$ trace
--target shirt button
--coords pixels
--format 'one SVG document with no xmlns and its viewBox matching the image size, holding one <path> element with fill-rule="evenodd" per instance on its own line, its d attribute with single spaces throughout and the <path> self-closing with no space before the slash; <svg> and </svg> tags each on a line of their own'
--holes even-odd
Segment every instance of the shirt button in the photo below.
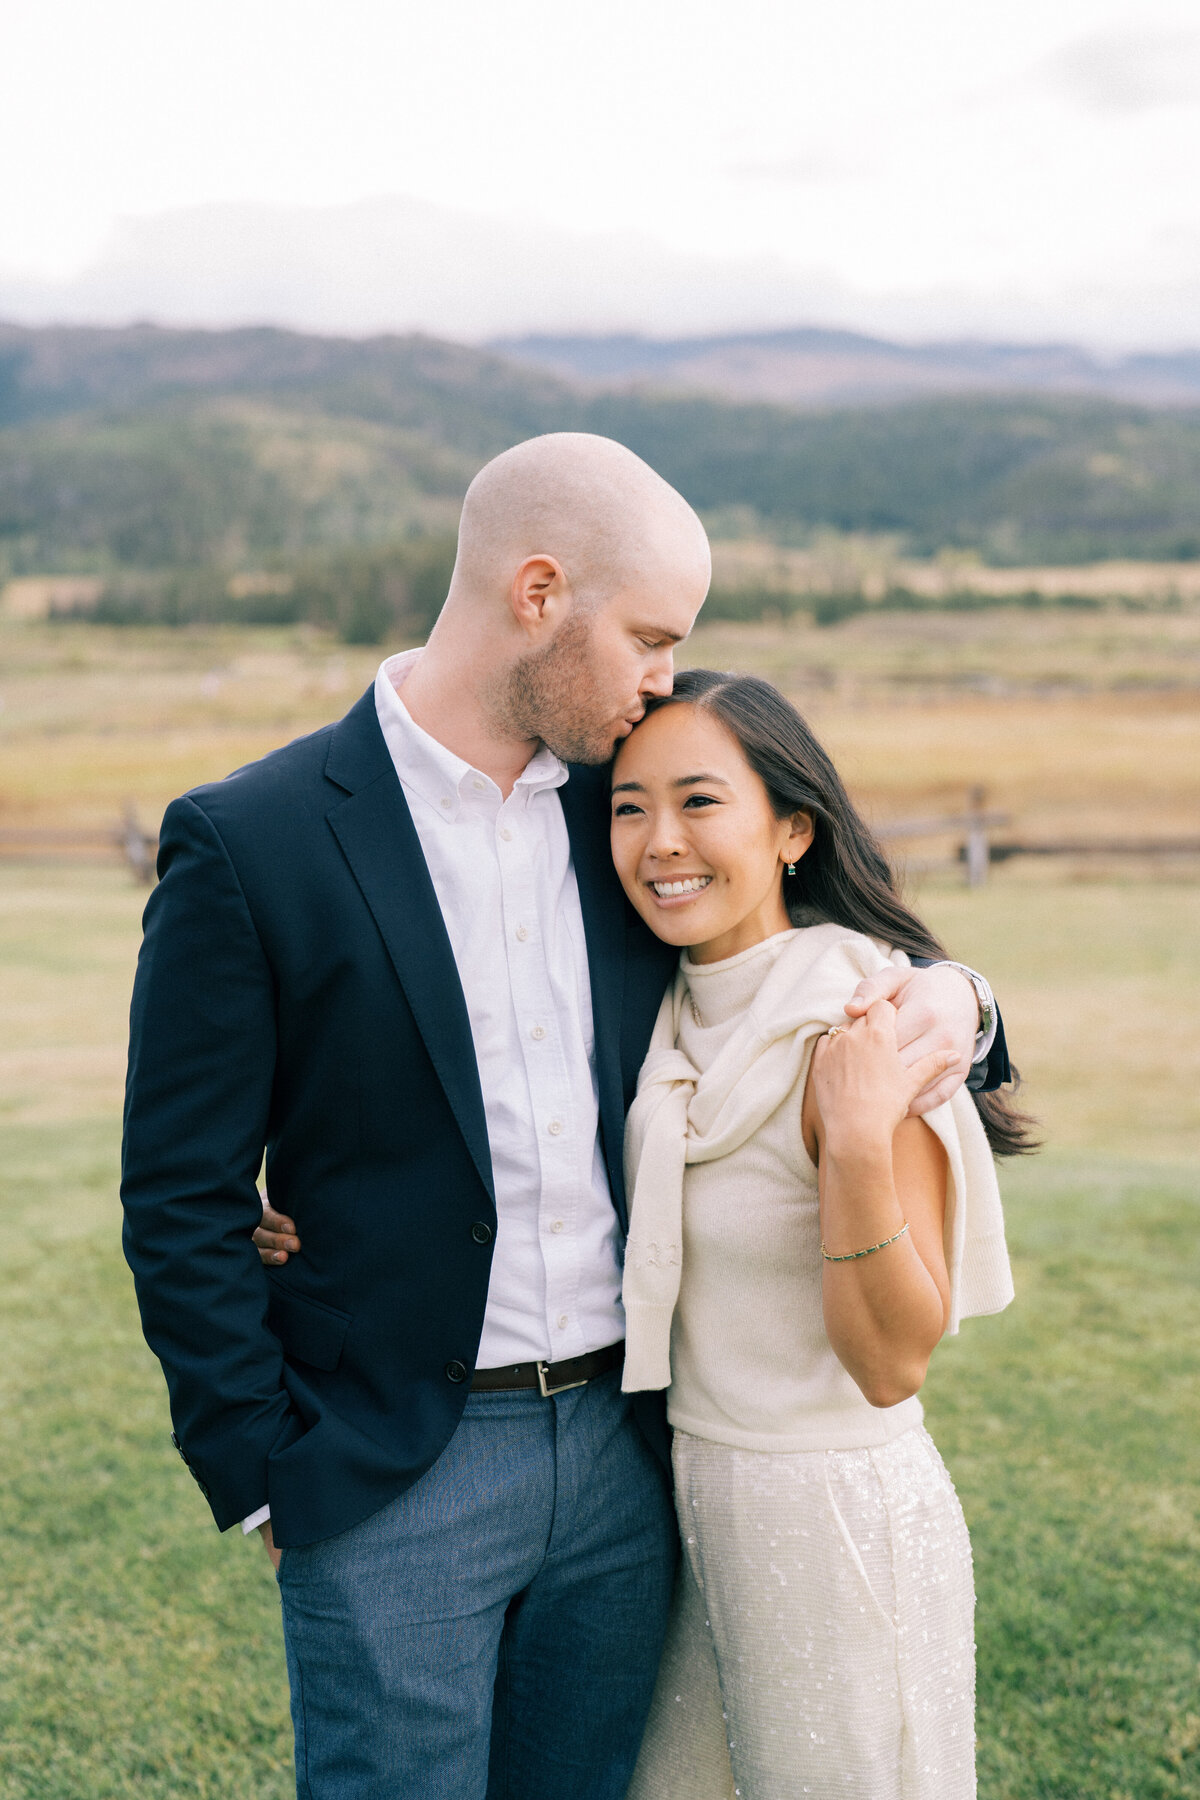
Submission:
<svg viewBox="0 0 1200 1800">
<path fill-rule="evenodd" d="M 544 1039 L 546 1035 L 546 1029 L 542 1024 L 537 1024 L 532 1027 L 530 1031 L 530 1037 L 536 1041 L 540 1041 Z"/>
<path fill-rule="evenodd" d="M 513 833 L 506 825 L 499 828 L 499 836 L 503 841 L 508 842 L 512 841 Z"/>
<path fill-rule="evenodd" d="M 446 1363 L 444 1372 L 446 1377 L 451 1383 L 460 1384 L 467 1379 L 467 1369 L 464 1363 L 456 1359 Z"/>
<path fill-rule="evenodd" d="M 568 1315 L 564 1314 L 559 1314 L 557 1321 L 557 1325 L 558 1329 L 565 1329 L 568 1324 Z"/>
<path fill-rule="evenodd" d="M 440 799 L 440 804 L 443 809 L 450 809 L 452 805 L 452 801 L 450 797 L 444 796 Z"/>
<path fill-rule="evenodd" d="M 549 1122 L 547 1129 L 550 1134 L 556 1136 L 562 1133 L 563 1127 L 561 1120 L 556 1119 Z"/>
<path fill-rule="evenodd" d="M 480 792 L 484 791 L 486 784 L 484 780 L 478 776 L 472 779 L 472 787 L 476 792 Z"/>
<path fill-rule="evenodd" d="M 550 1228 L 553 1233 L 560 1233 L 564 1228 L 564 1220 L 558 1219 L 552 1222 Z"/>
<path fill-rule="evenodd" d="M 517 926 L 515 930 L 515 936 L 518 941 L 525 942 L 528 937 L 528 930 L 526 926 L 522 924 Z"/>
</svg>

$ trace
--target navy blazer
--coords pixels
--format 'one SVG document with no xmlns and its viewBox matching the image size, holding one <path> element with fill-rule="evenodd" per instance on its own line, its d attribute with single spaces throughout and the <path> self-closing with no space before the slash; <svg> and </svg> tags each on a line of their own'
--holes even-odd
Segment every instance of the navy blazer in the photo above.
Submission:
<svg viewBox="0 0 1200 1800">
<path fill-rule="evenodd" d="M 484 1317 L 496 1220 L 487 1130 L 466 1004 L 420 843 L 378 723 L 372 688 L 342 720 L 172 804 L 166 814 L 133 995 L 123 1158 L 124 1243 L 148 1340 L 168 1378 L 175 1441 L 224 1529 L 269 1502 L 276 1544 L 297 1546 L 340 1533 L 383 1506 L 432 1465 L 455 1429 L 468 1393 Z M 577 767 L 561 792 L 585 926 L 594 1017 L 601 1142 L 617 1214 L 627 1224 L 621 1159 L 624 1118 L 677 952 L 656 939 L 625 900 L 609 859 L 607 771 Z M 256 1182 L 264 1149 L 271 1200 L 295 1220 L 305 1251 L 280 1269 L 264 1269 L 250 1235 L 262 1216 Z M 661 1394 L 637 1396 L 640 1424 L 665 1459 L 668 1442 Z"/>
<path fill-rule="evenodd" d="M 177 1443 L 223 1529 L 270 1501 L 276 1543 L 295 1546 L 337 1534 L 381 1507 L 432 1465 L 463 1412 L 482 1328 L 496 1218 L 485 1116 L 465 1001 L 429 872 L 368 691 L 344 719 L 174 803 L 166 813 L 133 996 L 123 1159 L 124 1240 L 148 1342 L 164 1364 Z M 561 794 L 580 895 L 590 968 L 602 1146 L 617 1213 L 626 1224 L 622 1163 L 623 1120 L 676 952 L 655 939 L 629 907 L 610 864 L 606 771 L 575 767 Z M 295 1220 L 305 1251 L 279 1270 L 265 1270 L 250 1237 L 262 1214 L 255 1184 L 264 1147 L 271 1200 Z M 661 1395 L 639 1401 L 644 1427 L 666 1454 Z"/>
</svg>

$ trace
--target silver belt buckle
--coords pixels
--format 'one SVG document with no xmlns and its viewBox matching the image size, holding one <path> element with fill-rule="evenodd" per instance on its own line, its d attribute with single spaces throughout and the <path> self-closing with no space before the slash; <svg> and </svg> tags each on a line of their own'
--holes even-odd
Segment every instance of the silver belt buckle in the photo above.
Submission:
<svg viewBox="0 0 1200 1800">
<path fill-rule="evenodd" d="M 545 1361 L 539 1360 L 536 1365 L 538 1377 L 539 1390 L 542 1397 L 549 1398 L 562 1392 L 581 1387 L 587 1384 L 587 1378 L 551 1386 L 547 1383 L 547 1374 L 549 1366 Z"/>
</svg>

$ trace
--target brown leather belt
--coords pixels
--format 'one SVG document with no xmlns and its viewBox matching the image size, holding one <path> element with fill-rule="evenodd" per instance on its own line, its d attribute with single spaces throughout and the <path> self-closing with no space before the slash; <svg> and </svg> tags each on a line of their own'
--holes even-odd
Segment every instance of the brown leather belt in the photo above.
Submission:
<svg viewBox="0 0 1200 1800">
<path fill-rule="evenodd" d="M 591 1353 L 552 1364 L 539 1361 L 475 1371 L 471 1385 L 474 1390 L 488 1391 L 536 1389 L 546 1398 L 560 1392 L 585 1385 L 590 1380 L 621 1366 L 624 1360 L 625 1346 L 623 1341 Z"/>
</svg>

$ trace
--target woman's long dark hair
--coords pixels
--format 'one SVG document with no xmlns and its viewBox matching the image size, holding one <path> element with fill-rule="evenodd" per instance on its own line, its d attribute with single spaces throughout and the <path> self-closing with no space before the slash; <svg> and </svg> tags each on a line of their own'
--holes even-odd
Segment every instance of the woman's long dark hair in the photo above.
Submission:
<svg viewBox="0 0 1200 1800">
<path fill-rule="evenodd" d="M 798 711 L 769 683 L 756 677 L 692 668 L 677 674 L 671 696 L 649 701 L 647 711 L 682 702 L 698 705 L 718 719 L 738 742 L 751 767 L 762 780 L 775 813 L 781 819 L 803 810 L 814 818 L 814 840 L 791 876 L 783 875 L 785 905 L 794 924 L 829 922 L 843 925 L 916 956 L 940 960 L 947 954 L 926 925 L 904 904 L 897 891 L 893 871 L 874 836 L 853 805 L 834 766 Z M 1031 1117 L 1017 1109 L 1009 1096 L 996 1091 L 972 1095 L 994 1154 L 1005 1156 L 1029 1153 L 1038 1148 Z"/>
</svg>

